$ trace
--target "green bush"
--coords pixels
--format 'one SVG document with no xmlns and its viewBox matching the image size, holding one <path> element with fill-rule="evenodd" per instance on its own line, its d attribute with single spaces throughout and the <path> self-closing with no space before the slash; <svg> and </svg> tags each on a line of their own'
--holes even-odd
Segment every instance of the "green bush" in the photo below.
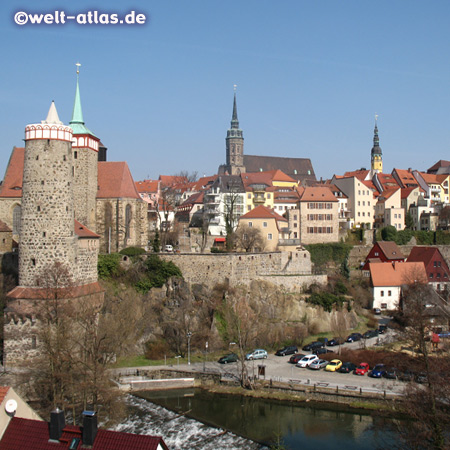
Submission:
<svg viewBox="0 0 450 450">
<path fill-rule="evenodd" d="M 145 262 L 145 266 L 146 270 L 144 276 L 139 281 L 135 283 L 135 287 L 138 292 L 145 293 L 149 291 L 153 287 L 162 287 L 171 276 L 183 277 L 181 271 L 173 262 L 163 260 L 153 253 Z"/>
<path fill-rule="evenodd" d="M 120 266 L 121 255 L 117 253 L 113 253 L 111 254 L 99 254 L 98 259 L 98 275 L 100 279 L 108 279 L 112 277 L 115 277 L 119 275 L 121 271 Z"/>
<path fill-rule="evenodd" d="M 331 312 L 334 305 L 340 308 L 346 300 L 346 298 L 342 296 L 338 296 L 328 292 L 321 292 L 319 293 L 314 293 L 306 299 L 306 302 L 315 305 L 321 306 L 326 312 Z"/>
<path fill-rule="evenodd" d="M 340 280 L 338 280 L 335 285 L 334 290 L 335 294 L 344 294 L 344 295 L 348 293 L 348 289 L 344 283 Z"/>
<path fill-rule="evenodd" d="M 128 247 L 123 249 L 122 249 L 119 253 L 123 255 L 129 256 L 129 257 L 141 255 L 147 252 L 143 249 L 139 247 Z"/>
<path fill-rule="evenodd" d="M 342 264 L 347 258 L 352 247 L 353 246 L 343 243 L 332 243 L 328 244 L 315 244 L 305 245 L 306 249 L 310 252 L 311 256 L 311 261 L 318 267 L 322 267 L 326 265 L 329 261 L 333 261 L 338 264 Z"/>
<path fill-rule="evenodd" d="M 211 253 L 225 253 L 228 252 L 224 249 L 223 249 L 216 247 L 211 247 L 210 250 Z"/>
</svg>

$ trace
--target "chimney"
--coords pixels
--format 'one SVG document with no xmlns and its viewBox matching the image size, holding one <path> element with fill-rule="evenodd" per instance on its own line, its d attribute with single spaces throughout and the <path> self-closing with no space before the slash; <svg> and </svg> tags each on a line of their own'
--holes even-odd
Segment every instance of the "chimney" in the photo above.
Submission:
<svg viewBox="0 0 450 450">
<path fill-rule="evenodd" d="M 59 440 L 62 434 L 63 430 L 65 426 L 65 420 L 64 411 L 60 410 L 57 408 L 51 412 L 50 418 L 49 431 L 49 437 L 50 437 L 49 441 L 55 442 L 59 442 Z"/>
<path fill-rule="evenodd" d="M 83 447 L 89 446 L 93 446 L 96 437 L 97 431 L 97 416 L 95 411 L 83 411 L 82 415 L 83 417 L 83 422 L 82 439 Z"/>
</svg>

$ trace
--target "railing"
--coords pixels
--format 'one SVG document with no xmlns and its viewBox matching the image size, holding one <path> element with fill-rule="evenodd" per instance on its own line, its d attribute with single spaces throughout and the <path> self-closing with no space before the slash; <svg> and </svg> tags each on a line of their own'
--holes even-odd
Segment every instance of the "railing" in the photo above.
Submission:
<svg viewBox="0 0 450 450">
<path fill-rule="evenodd" d="M 300 239 L 279 239 L 278 242 L 279 245 L 301 245 L 301 243 Z"/>
</svg>

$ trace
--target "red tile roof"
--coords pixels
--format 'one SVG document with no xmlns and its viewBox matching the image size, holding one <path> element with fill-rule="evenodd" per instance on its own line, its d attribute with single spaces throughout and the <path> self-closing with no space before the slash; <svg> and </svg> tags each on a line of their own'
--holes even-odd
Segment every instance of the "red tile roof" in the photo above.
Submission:
<svg viewBox="0 0 450 450">
<path fill-rule="evenodd" d="M 99 238 L 100 236 L 93 232 L 76 220 L 74 220 L 75 224 L 74 225 L 74 230 L 76 235 L 80 238 Z"/>
<path fill-rule="evenodd" d="M 10 422 L 0 442 L 0 450 L 45 450 L 68 449 L 73 438 L 82 438 L 82 432 L 80 427 L 70 426 L 65 427 L 59 443 L 55 442 L 49 442 L 49 426 L 48 422 L 13 417 Z M 94 450 L 157 450 L 159 445 L 165 450 L 169 450 L 161 437 L 142 435 L 99 429 L 91 449 Z M 78 450 L 82 448 L 82 441 L 77 446 Z"/>
<path fill-rule="evenodd" d="M 269 218 L 274 219 L 277 221 L 282 221 L 287 222 L 287 219 L 281 216 L 271 209 L 263 205 L 259 205 L 259 206 L 253 209 L 240 217 L 240 219 L 260 219 Z"/>
<path fill-rule="evenodd" d="M 411 251 L 407 259 L 408 262 L 418 262 L 422 261 L 427 268 L 434 261 L 439 261 L 443 264 L 442 268 L 445 272 L 449 273 L 449 268 L 445 260 L 440 252 L 438 248 L 434 247 L 419 246 L 415 246 Z"/>
<path fill-rule="evenodd" d="M 338 202 L 338 200 L 332 191 L 328 186 L 319 187 L 318 185 L 313 187 L 307 187 L 299 189 L 298 190 L 300 197 L 301 202 L 321 201 L 332 202 Z"/>
<path fill-rule="evenodd" d="M 364 181 L 368 175 L 369 174 L 369 170 L 367 170 L 363 169 L 365 170 L 360 170 L 345 172 L 344 176 L 341 178 L 346 178 L 355 177 L 361 181 Z"/>
<path fill-rule="evenodd" d="M 441 175 L 430 174 L 422 172 L 419 173 L 427 184 L 442 184 L 448 177 L 449 176 L 445 174 Z"/>
<path fill-rule="evenodd" d="M 450 166 L 450 161 L 444 160 L 439 160 L 439 161 L 429 168 L 428 171 L 429 172 L 437 171 L 438 169 L 442 167 L 446 167 Z"/>
<path fill-rule="evenodd" d="M 13 198 L 20 198 L 22 195 L 23 173 L 25 148 L 14 147 L 6 170 L 4 179 L 2 184 L 0 187 L 0 197 Z"/>
<path fill-rule="evenodd" d="M 157 193 L 159 189 L 159 183 L 161 183 L 157 180 L 145 180 L 143 181 L 139 181 L 135 182 L 135 184 L 136 188 L 139 193 Z"/>
<path fill-rule="evenodd" d="M 388 260 L 397 260 L 400 258 L 404 258 L 404 255 L 402 253 L 400 248 L 395 242 L 391 241 L 378 241 L 377 243 L 380 249 Z"/>
<path fill-rule="evenodd" d="M 396 173 L 400 181 L 405 187 L 409 184 L 409 187 L 413 186 L 417 186 L 419 185 L 412 172 L 408 170 L 400 169 L 394 169 L 392 173 L 392 174 Z"/>
<path fill-rule="evenodd" d="M 0 386 L 0 404 L 2 403 L 6 396 L 10 388 L 9 386 Z"/>
<path fill-rule="evenodd" d="M 159 182 L 160 180 L 162 186 L 165 187 L 171 187 L 179 185 L 185 185 L 189 183 L 187 177 L 183 176 L 173 175 L 166 176 L 168 175 L 160 175 L 159 178 Z"/>
<path fill-rule="evenodd" d="M 10 232 L 12 231 L 4 222 L 0 220 L 0 232 Z"/>
<path fill-rule="evenodd" d="M 369 263 L 369 269 L 371 277 L 372 286 L 399 286 L 416 282 L 427 284 L 427 276 L 423 262 L 396 262 L 390 263 Z"/>
<path fill-rule="evenodd" d="M 98 162 L 98 185 L 97 198 L 129 198 L 142 199 L 137 191 L 135 184 L 128 166 L 126 162 Z"/>
</svg>

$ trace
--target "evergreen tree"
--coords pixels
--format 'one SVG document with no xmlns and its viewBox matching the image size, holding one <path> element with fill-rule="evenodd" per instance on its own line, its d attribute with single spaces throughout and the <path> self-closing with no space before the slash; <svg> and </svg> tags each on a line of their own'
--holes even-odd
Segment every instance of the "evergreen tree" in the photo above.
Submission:
<svg viewBox="0 0 450 450">
<path fill-rule="evenodd" d="M 153 252 L 158 253 L 160 250 L 160 246 L 161 246 L 159 233 L 158 229 L 156 229 L 154 238 L 152 242 L 152 248 Z"/>
</svg>

